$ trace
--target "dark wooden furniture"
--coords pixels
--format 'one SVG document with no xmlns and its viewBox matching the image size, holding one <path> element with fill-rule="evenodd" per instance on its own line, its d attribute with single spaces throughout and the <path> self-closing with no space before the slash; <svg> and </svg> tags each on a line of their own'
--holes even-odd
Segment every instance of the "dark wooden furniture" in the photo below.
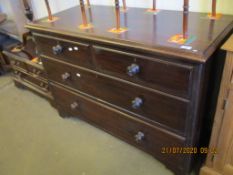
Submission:
<svg viewBox="0 0 233 175">
<path fill-rule="evenodd" d="M 224 15 L 220 20 L 210 20 L 205 13 L 196 13 L 190 12 L 186 17 L 188 21 L 187 26 L 187 36 L 194 36 L 195 40 L 185 46 L 169 42 L 169 38 L 176 34 L 182 34 L 183 20 L 183 12 L 163 10 L 156 15 L 145 13 L 146 9 L 136 8 L 130 8 L 127 13 L 121 14 L 121 26 L 129 29 L 126 33 L 116 34 L 108 32 L 115 24 L 114 8 L 102 6 L 92 6 L 89 10 L 88 17 L 92 22 L 93 28 L 85 30 L 78 28 L 82 21 L 80 6 L 55 14 L 60 19 L 52 23 L 46 23 L 43 19 L 27 25 L 34 35 L 49 80 L 49 84 L 59 112 L 64 117 L 68 116 L 79 117 L 92 124 L 151 154 L 172 170 L 178 175 L 188 174 L 193 166 L 194 154 L 169 153 L 176 148 L 195 147 L 199 145 L 202 122 L 205 117 L 206 92 L 208 88 L 208 81 L 213 61 L 219 58 L 219 48 L 233 28 L 233 16 Z"/>
<path fill-rule="evenodd" d="M 22 88 L 26 88 L 30 90 L 47 99 L 52 102 L 54 100 L 53 99 L 48 86 L 48 81 L 47 76 L 44 70 L 43 65 L 39 64 L 39 62 L 32 61 L 31 59 L 37 55 L 35 51 L 35 44 L 32 39 L 28 39 L 25 46 L 21 46 L 23 45 L 21 44 L 18 45 L 19 48 L 24 47 L 25 53 L 24 51 L 16 52 L 14 50 L 15 46 L 6 48 L 3 52 L 5 56 L 7 56 L 10 62 L 13 72 L 13 78 L 16 86 Z"/>
<path fill-rule="evenodd" d="M 3 54 L 3 50 L 10 47 L 13 47 L 20 43 L 19 41 L 5 34 L 0 32 L 0 75 L 5 73 L 9 71 L 10 69 L 9 61 L 5 55 Z"/>
</svg>

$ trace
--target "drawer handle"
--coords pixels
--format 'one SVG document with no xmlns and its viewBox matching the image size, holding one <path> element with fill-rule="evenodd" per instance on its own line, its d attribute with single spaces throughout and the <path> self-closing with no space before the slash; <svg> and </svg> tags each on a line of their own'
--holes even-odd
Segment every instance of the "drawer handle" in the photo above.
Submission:
<svg viewBox="0 0 233 175">
<path fill-rule="evenodd" d="M 37 71 L 36 74 L 39 75 L 41 74 L 41 71 Z"/>
<path fill-rule="evenodd" d="M 134 63 L 132 64 L 131 65 L 127 67 L 127 73 L 129 76 L 133 76 L 139 73 L 140 72 L 140 68 L 139 65 L 138 65 Z"/>
<path fill-rule="evenodd" d="M 42 72 L 38 70 L 34 68 L 33 68 L 32 72 L 37 75 L 40 75 L 41 73 Z"/>
<path fill-rule="evenodd" d="M 20 77 L 21 77 L 22 73 L 16 70 L 16 71 L 13 72 Z"/>
<path fill-rule="evenodd" d="M 44 85 L 44 83 L 42 81 L 40 84 L 40 87 L 43 87 Z"/>
<path fill-rule="evenodd" d="M 78 108 L 79 104 L 77 102 L 73 102 L 70 106 L 72 110 L 74 110 Z"/>
<path fill-rule="evenodd" d="M 139 131 L 135 136 L 135 140 L 136 142 L 140 142 L 145 138 L 145 134 L 143 132 Z"/>
<path fill-rule="evenodd" d="M 32 73 L 39 75 L 41 74 L 41 71 L 38 70 L 34 68 L 32 69 Z"/>
<path fill-rule="evenodd" d="M 63 74 L 62 74 L 61 78 L 62 76 L 62 80 L 64 80 L 64 81 L 69 79 L 71 77 L 70 73 L 66 72 Z"/>
<path fill-rule="evenodd" d="M 45 84 L 44 89 L 48 90 L 48 85 L 46 85 Z"/>
<path fill-rule="evenodd" d="M 42 82 L 40 85 L 40 87 L 47 91 L 48 91 L 48 85 Z"/>
<path fill-rule="evenodd" d="M 136 109 L 140 108 L 143 104 L 143 100 L 141 98 L 137 97 L 132 101 L 132 108 Z"/>
<path fill-rule="evenodd" d="M 52 49 L 54 54 L 56 55 L 61 54 L 63 50 L 62 46 L 58 44 L 59 45 L 53 46 L 53 48 Z"/>
<path fill-rule="evenodd" d="M 48 89 L 48 85 L 42 82 L 40 83 L 40 87 L 47 90 Z"/>
</svg>

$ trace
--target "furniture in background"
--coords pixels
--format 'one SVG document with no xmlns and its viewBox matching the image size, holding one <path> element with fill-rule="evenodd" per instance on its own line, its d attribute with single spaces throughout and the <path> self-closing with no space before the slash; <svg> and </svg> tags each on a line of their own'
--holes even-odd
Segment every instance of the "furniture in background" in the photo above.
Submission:
<svg viewBox="0 0 233 175">
<path fill-rule="evenodd" d="M 11 47 L 13 47 L 20 43 L 19 38 L 18 36 L 17 38 L 18 33 L 16 29 L 15 23 L 10 20 L 7 19 L 7 15 L 2 13 L 0 13 L 0 74 L 2 74 L 8 71 L 9 71 L 10 67 L 9 62 L 6 56 L 2 53 L 4 49 Z M 19 20 L 18 22 L 20 22 Z"/>
<path fill-rule="evenodd" d="M 110 30 L 116 24 L 111 20 L 115 18 L 113 7 L 101 6 L 92 6 L 88 9 L 78 6 L 56 14 L 56 21 L 48 21 L 47 18 L 30 23 L 26 26 L 33 34 L 47 75 L 51 92 L 59 112 L 64 117 L 78 117 L 139 148 L 149 153 L 162 162 L 177 175 L 186 175 L 192 170 L 195 160 L 194 152 L 199 145 L 201 135 L 200 133 L 203 128 L 202 122 L 206 116 L 205 110 L 206 106 L 206 92 L 212 92 L 213 88 L 209 86 L 210 72 L 215 60 L 222 59 L 219 48 L 231 32 L 233 27 L 233 17 L 226 15 L 217 20 L 208 18 L 208 14 L 187 12 L 182 17 L 182 12 L 163 10 L 156 14 L 152 13 L 145 13 L 146 9 L 131 8 L 120 17 L 125 28 L 124 33 L 120 33 L 122 28 Z M 170 38 L 174 35 L 184 33 L 186 42 L 181 44 L 173 42 Z M 79 14 L 85 14 L 85 9 L 89 12 L 84 21 L 91 19 L 92 24 L 83 25 L 83 17 Z M 119 15 L 117 19 L 119 25 Z M 184 25 L 184 31 L 181 30 Z"/>
<path fill-rule="evenodd" d="M 10 47 L 13 47 L 20 43 L 19 41 L 15 39 L 10 37 L 7 35 L 0 32 L 0 74 L 2 74 L 8 71 L 10 68 L 9 62 L 7 58 L 3 53 L 3 50 Z"/>
<path fill-rule="evenodd" d="M 52 102 L 52 98 L 53 99 L 49 90 L 47 76 L 44 70 L 42 63 L 41 63 L 39 58 L 37 57 L 35 44 L 32 37 L 28 36 L 27 37 L 27 41 L 25 41 L 25 45 L 21 44 L 15 47 L 16 46 L 6 48 L 3 52 L 5 56 L 7 56 L 10 62 L 11 66 L 13 70 L 13 74 L 15 85 L 22 88 L 26 88 L 36 93 Z"/>
<path fill-rule="evenodd" d="M 15 85 L 21 88 L 26 88 L 34 92 L 47 99 L 52 103 L 53 99 L 49 90 L 48 84 L 48 80 L 42 64 L 39 57 L 37 56 L 35 44 L 33 38 L 29 32 L 24 33 L 26 29 L 22 26 L 25 25 L 26 18 L 23 16 L 25 15 L 29 21 L 33 21 L 33 13 L 31 9 L 27 0 L 22 0 L 24 1 L 19 1 L 12 3 L 12 1 L 9 1 L 10 5 L 13 9 L 17 9 L 20 13 L 13 14 L 14 18 L 14 21 L 6 21 L 3 26 L 0 27 L 0 30 L 6 34 L 15 35 L 15 36 L 19 34 L 19 36 L 23 43 L 18 42 L 17 46 L 15 45 L 8 45 L 5 47 L 3 52 L 7 62 L 10 62 L 12 68 Z M 19 9 L 23 9 L 23 6 L 25 10 L 19 11 Z M 9 27 L 12 25 L 16 25 L 16 27 Z"/>
<path fill-rule="evenodd" d="M 208 153 L 208 154 L 205 166 L 201 170 L 200 175 L 233 175 L 233 34 L 230 39 L 223 45 L 222 49 L 227 51 L 226 59 L 222 79 L 220 91 L 218 99 L 217 106 L 212 133 L 211 140 L 209 147 L 211 149 L 215 149 L 217 152 L 217 154 Z"/>
</svg>

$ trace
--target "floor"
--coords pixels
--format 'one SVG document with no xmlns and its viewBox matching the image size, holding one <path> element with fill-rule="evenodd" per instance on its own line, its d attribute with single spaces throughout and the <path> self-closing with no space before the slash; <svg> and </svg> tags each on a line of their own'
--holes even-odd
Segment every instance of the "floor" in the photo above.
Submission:
<svg viewBox="0 0 233 175">
<path fill-rule="evenodd" d="M 82 121 L 75 119 L 62 119 L 54 108 L 44 99 L 26 90 L 22 90 L 15 87 L 9 76 L 4 76 L 0 78 L 0 175 L 170 175 L 174 174 L 168 170 L 159 162 L 149 155 L 141 151 Z"/>
</svg>

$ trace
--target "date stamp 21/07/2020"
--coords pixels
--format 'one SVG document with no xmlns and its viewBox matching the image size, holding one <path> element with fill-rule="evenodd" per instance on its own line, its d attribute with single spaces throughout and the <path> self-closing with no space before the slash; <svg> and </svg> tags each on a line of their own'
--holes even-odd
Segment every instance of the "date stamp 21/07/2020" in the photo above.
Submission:
<svg viewBox="0 0 233 175">
<path fill-rule="evenodd" d="M 164 154 L 217 154 L 217 150 L 216 148 L 200 147 L 201 148 L 195 147 L 162 147 L 161 149 L 161 153 Z"/>
</svg>

